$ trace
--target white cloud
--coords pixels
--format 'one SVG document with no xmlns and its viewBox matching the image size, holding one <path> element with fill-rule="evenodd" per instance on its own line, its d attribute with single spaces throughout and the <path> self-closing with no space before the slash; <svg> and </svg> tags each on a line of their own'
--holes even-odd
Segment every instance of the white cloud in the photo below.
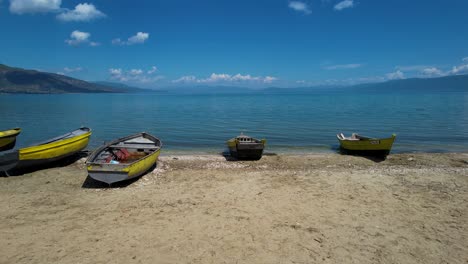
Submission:
<svg viewBox="0 0 468 264">
<path fill-rule="evenodd" d="M 144 72 L 140 69 L 131 69 L 129 73 L 132 75 L 140 75 Z"/>
<path fill-rule="evenodd" d="M 325 69 L 329 70 L 346 69 L 354 69 L 358 68 L 362 66 L 362 64 L 344 64 L 340 65 L 333 65 L 325 67 Z"/>
<path fill-rule="evenodd" d="M 68 45 L 73 46 L 85 45 L 86 44 L 93 47 L 98 46 L 101 44 L 99 43 L 91 41 L 90 42 L 90 38 L 91 34 L 87 32 L 83 32 L 78 30 L 74 30 L 70 35 L 70 39 L 66 39 L 65 41 Z"/>
<path fill-rule="evenodd" d="M 354 4 L 353 0 L 345 0 L 343 1 L 342 1 L 338 3 L 334 6 L 334 9 L 339 11 L 344 9 L 353 7 L 354 5 Z"/>
<path fill-rule="evenodd" d="M 305 13 L 306 14 L 310 14 L 311 12 L 310 8 L 309 7 L 306 3 L 298 1 L 290 1 L 288 7 L 296 11 Z"/>
<path fill-rule="evenodd" d="M 145 42 L 149 37 L 149 33 L 139 32 L 134 36 L 130 37 L 127 42 L 128 45 L 139 44 L 141 44 Z"/>
<path fill-rule="evenodd" d="M 147 71 L 147 74 L 152 74 L 156 72 L 157 70 L 158 72 L 158 68 L 156 66 L 152 66 L 150 70 Z"/>
<path fill-rule="evenodd" d="M 429 67 L 431 68 L 426 68 L 421 71 L 421 75 L 424 77 L 439 77 L 444 75 L 444 74 L 440 69 L 433 67 Z"/>
<path fill-rule="evenodd" d="M 70 34 L 70 39 L 64 41 L 70 45 L 75 46 L 80 45 L 80 44 L 89 42 L 90 33 L 76 30 Z"/>
<path fill-rule="evenodd" d="M 153 66 L 150 70 L 146 71 L 146 74 L 145 73 L 142 69 L 132 69 L 128 71 L 125 71 L 120 68 L 110 68 L 109 70 L 110 78 L 121 82 L 125 82 L 146 83 L 153 83 L 164 78 L 164 76 L 158 75 L 159 76 L 150 75 L 155 72 L 150 73 L 155 67 Z"/>
<path fill-rule="evenodd" d="M 178 79 L 171 81 L 174 83 L 193 83 L 197 81 L 197 78 L 195 76 L 191 75 L 189 76 L 183 76 Z"/>
<path fill-rule="evenodd" d="M 141 32 L 137 32 L 136 35 L 129 37 L 127 41 L 123 41 L 119 38 L 113 39 L 112 42 L 113 45 L 126 45 L 143 44 L 149 37 L 149 33 Z"/>
<path fill-rule="evenodd" d="M 64 72 L 70 73 L 75 72 L 79 72 L 83 70 L 81 67 L 72 68 L 66 67 L 62 70 L 64 70 Z"/>
<path fill-rule="evenodd" d="M 121 68 L 111 68 L 110 67 L 109 72 L 111 76 L 111 80 L 112 79 L 124 82 L 127 81 L 128 81 L 128 79 L 125 75 Z"/>
<path fill-rule="evenodd" d="M 120 68 L 113 68 L 109 69 L 110 74 L 114 76 L 118 76 L 122 74 L 122 69 Z"/>
<path fill-rule="evenodd" d="M 468 64 L 462 64 L 464 65 L 454 66 L 450 72 L 450 74 L 454 75 L 467 74 L 468 74 Z"/>
<path fill-rule="evenodd" d="M 405 77 L 403 72 L 399 70 L 395 71 L 397 72 L 394 72 L 386 74 L 386 78 L 389 80 L 393 80 L 404 79 Z"/>
<path fill-rule="evenodd" d="M 464 57 L 466 58 L 462 58 L 462 62 L 465 63 L 457 66 L 453 66 L 452 68 L 453 69 L 449 71 L 448 74 L 453 75 L 468 74 L 468 64 L 466 64 L 468 61 L 468 57 Z"/>
<path fill-rule="evenodd" d="M 270 76 L 266 76 L 263 80 L 264 83 L 271 83 L 277 80 L 278 80 L 278 78 Z"/>
<path fill-rule="evenodd" d="M 60 10 L 61 0 L 10 0 L 10 12 L 17 14 L 34 13 L 39 13 L 56 12 Z"/>
<path fill-rule="evenodd" d="M 194 76 L 184 76 L 171 82 L 176 83 L 222 83 L 245 82 L 268 83 L 275 82 L 278 78 L 270 76 L 264 76 L 266 77 L 258 76 L 252 76 L 248 74 L 246 75 L 239 74 L 233 75 L 223 73 L 219 74 L 213 73 L 207 78 L 199 79 Z"/>
<path fill-rule="evenodd" d="M 76 5 L 74 10 L 67 10 L 63 13 L 57 15 L 57 19 L 58 19 L 65 22 L 78 21 L 90 21 L 96 19 L 101 18 L 106 16 L 103 12 L 99 11 L 93 4 L 83 3 L 81 4 Z"/>
</svg>

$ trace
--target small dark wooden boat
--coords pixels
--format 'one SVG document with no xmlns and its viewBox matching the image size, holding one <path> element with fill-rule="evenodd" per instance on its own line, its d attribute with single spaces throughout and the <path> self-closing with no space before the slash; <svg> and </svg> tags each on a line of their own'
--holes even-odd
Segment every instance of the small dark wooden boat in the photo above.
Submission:
<svg viewBox="0 0 468 264">
<path fill-rule="evenodd" d="M 266 139 L 259 140 L 243 134 L 240 135 L 227 141 L 227 143 L 231 156 L 238 159 L 253 160 L 257 160 L 261 159 L 266 143 Z"/>
<path fill-rule="evenodd" d="M 16 137 L 21 133 L 21 129 L 19 128 L 13 128 L 15 129 L 11 129 L 4 131 L 0 131 L 0 151 L 4 151 L 9 150 L 14 148 L 16 141 Z"/>
<path fill-rule="evenodd" d="M 77 153 L 85 148 L 88 144 L 91 133 L 91 128 L 83 127 L 63 135 L 41 142 L 32 145 L 21 149 L 0 154 L 0 172 L 6 172 L 11 169 L 16 168 L 24 168 L 28 167 L 46 165 L 63 159 Z"/>
<path fill-rule="evenodd" d="M 342 133 L 336 135 L 340 143 L 340 147 L 342 151 L 347 154 L 355 154 L 360 155 L 375 156 L 386 157 L 390 152 L 393 144 L 397 134 L 393 134 L 392 137 L 383 139 L 377 138 L 373 138 L 362 136 L 354 133 L 349 137 L 345 137 Z"/>
<path fill-rule="evenodd" d="M 93 152 L 88 158 L 86 162 L 89 176 L 94 179 L 109 184 L 132 179 L 144 175 L 157 161 L 163 143 L 157 138 L 149 134 L 143 132 L 137 134 L 121 138 L 104 145 Z"/>
</svg>

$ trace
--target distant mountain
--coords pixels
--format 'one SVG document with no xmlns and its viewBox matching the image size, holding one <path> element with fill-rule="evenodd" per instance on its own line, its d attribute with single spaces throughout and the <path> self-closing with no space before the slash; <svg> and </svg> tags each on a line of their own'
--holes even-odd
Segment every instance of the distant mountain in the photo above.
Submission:
<svg viewBox="0 0 468 264">
<path fill-rule="evenodd" d="M 358 91 L 384 91 L 389 92 L 426 91 L 468 91 L 468 75 L 453 75 L 449 76 L 434 78 L 416 78 L 396 80 L 389 81 L 381 83 L 372 83 L 357 85 L 348 88 Z"/>
<path fill-rule="evenodd" d="M 7 66 L 0 63 L 0 93 L 24 93 L 45 94 L 68 93 L 112 93 L 135 92 L 134 88 L 125 89 L 123 88 L 118 89 L 112 86 L 92 83 L 66 76 L 52 73 L 41 72 L 34 70 L 29 70 Z"/>
<path fill-rule="evenodd" d="M 349 91 L 362 92 L 380 92 L 393 93 L 417 91 L 419 92 L 438 91 L 468 91 L 468 75 L 452 75 L 454 76 L 449 76 L 434 78 L 415 78 L 396 80 L 378 83 L 370 83 L 348 86 L 320 86 L 291 88 L 267 88 L 262 91 L 266 93 L 310 93 L 326 91 L 333 92 Z"/>
<path fill-rule="evenodd" d="M 171 93 L 182 94 L 238 94 L 255 93 L 259 91 L 257 90 L 256 90 L 244 87 L 228 86 L 185 86 L 183 87 L 175 87 L 167 88 L 166 90 Z"/>
<path fill-rule="evenodd" d="M 339 86 L 326 85 L 322 86 L 317 86 L 305 87 L 287 88 L 271 87 L 260 90 L 264 93 L 286 93 L 290 94 L 292 93 L 296 94 L 309 93 L 315 92 L 330 91 L 337 90 L 344 87 L 345 86 Z"/>
<path fill-rule="evenodd" d="M 134 93 L 153 92 L 167 92 L 162 90 L 158 90 L 146 89 L 137 87 L 133 87 L 125 84 L 112 82 L 104 81 L 98 81 L 96 82 L 92 82 L 95 84 L 110 87 L 114 88 L 115 91 L 118 91 L 127 93 L 131 93 L 136 92 Z"/>
<path fill-rule="evenodd" d="M 168 92 L 179 94 L 303 94 L 327 92 L 335 92 L 337 93 L 345 91 L 366 92 L 378 92 L 393 93 L 417 91 L 418 92 L 441 91 L 468 91 L 468 75 L 456 75 L 434 78 L 415 78 L 398 80 L 394 80 L 378 83 L 370 83 L 355 85 L 325 85 L 319 86 L 287 88 L 271 87 L 260 89 L 251 89 L 243 87 L 229 86 L 191 86 L 167 88 Z"/>
<path fill-rule="evenodd" d="M 36 93 L 40 94 L 57 93 L 130 93 L 153 92 L 166 92 L 178 94 L 247 94 L 270 93 L 310 93 L 326 91 L 336 92 L 345 91 L 343 90 L 361 92 L 365 91 L 380 92 L 401 92 L 416 91 L 420 92 L 429 91 L 468 91 L 468 75 L 458 75 L 435 78 L 418 78 L 395 80 L 379 83 L 371 83 L 348 86 L 323 86 L 288 88 L 282 88 L 272 87 L 264 89 L 252 89 L 243 87 L 231 86 L 193 86 L 171 87 L 164 90 L 155 90 L 132 87 L 121 83 L 105 82 L 88 82 L 62 75 L 18 68 L 10 67 L 0 63 L 0 93 Z"/>
</svg>

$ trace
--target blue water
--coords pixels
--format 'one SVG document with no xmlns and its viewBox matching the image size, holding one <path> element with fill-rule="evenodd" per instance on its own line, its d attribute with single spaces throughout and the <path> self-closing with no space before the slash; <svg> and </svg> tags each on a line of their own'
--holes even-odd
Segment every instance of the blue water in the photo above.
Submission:
<svg viewBox="0 0 468 264">
<path fill-rule="evenodd" d="M 340 132 L 347 134 L 354 132 L 375 137 L 389 137 L 393 132 L 398 135 L 392 152 L 468 152 L 468 91 L 394 92 L 381 93 L 377 92 L 325 91 L 305 94 L 264 94 L 186 95 L 165 93 L 145 94 L 75 94 L 53 95 L 0 95 L 0 130 L 15 127 L 24 128 L 18 139 L 17 147 L 23 147 L 48 138 L 53 137 L 82 126 L 87 126 L 94 129 L 89 148 L 93 148 L 106 141 L 141 131 L 149 132 L 162 140 L 165 153 L 219 153 L 225 149 L 225 141 L 237 135 L 242 131 L 246 134 L 268 140 L 267 151 L 279 153 L 332 152 L 339 146 L 335 135 Z"/>
</svg>

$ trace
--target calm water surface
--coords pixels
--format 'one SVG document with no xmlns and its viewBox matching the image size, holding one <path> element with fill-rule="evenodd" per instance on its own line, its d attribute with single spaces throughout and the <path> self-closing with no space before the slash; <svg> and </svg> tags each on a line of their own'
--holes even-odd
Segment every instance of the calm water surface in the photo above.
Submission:
<svg viewBox="0 0 468 264">
<path fill-rule="evenodd" d="M 18 139 L 17 146 L 22 147 L 66 132 L 82 126 L 87 126 L 94 129 L 89 148 L 96 147 L 106 141 L 145 130 L 163 140 L 165 153 L 218 153 L 224 150 L 224 141 L 242 132 L 255 137 L 268 139 L 268 151 L 280 153 L 289 152 L 334 152 L 338 145 L 335 135 L 340 132 L 347 134 L 353 132 L 378 137 L 387 137 L 394 133 L 398 134 L 394 147 L 394 152 L 468 152 L 468 92 L 461 91 L 453 92 L 436 91 L 423 93 L 419 92 L 388 93 L 368 92 L 363 93 L 322 91 L 308 94 L 264 94 L 208 95 L 144 94 L 77 94 L 55 95 L 0 95 L 0 130 L 19 126 L 24 130 Z"/>
</svg>

